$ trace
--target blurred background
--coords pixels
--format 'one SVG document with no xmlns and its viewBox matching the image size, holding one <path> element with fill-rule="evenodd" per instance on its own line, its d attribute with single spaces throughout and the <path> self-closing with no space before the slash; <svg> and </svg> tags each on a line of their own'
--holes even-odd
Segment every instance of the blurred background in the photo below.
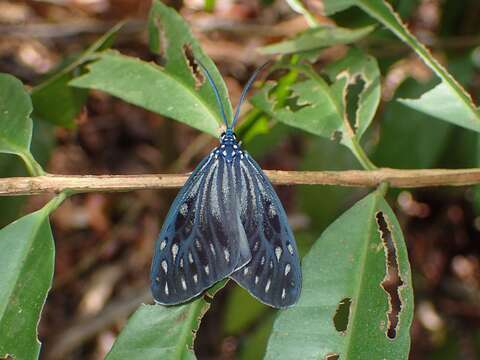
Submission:
<svg viewBox="0 0 480 360">
<path fill-rule="evenodd" d="M 71 197 L 54 213 L 52 219 L 56 248 L 56 267 L 53 288 L 49 295 L 40 325 L 43 359 L 102 359 L 129 316 L 141 302 L 151 301 L 148 283 L 153 244 L 176 190 L 120 193 L 93 193 Z M 415 190 L 389 190 L 389 200 L 401 223 L 408 246 L 414 283 L 416 308 L 412 330 L 411 359 L 480 359 L 480 190 L 465 187 Z M 99 92 L 91 92 L 86 105 L 75 119 L 76 128 L 68 129 L 34 118 L 33 152 L 49 172 L 59 174 L 129 174 L 183 172 L 190 171 L 218 140 L 188 127 Z M 129 19 L 118 37 L 114 47 L 123 53 L 153 61 L 147 45 L 146 21 L 150 0 L 1 0 L 0 5 L 0 72 L 12 73 L 30 87 L 39 84 L 58 68 L 76 56 L 119 21 Z M 449 168 L 478 167 L 480 163 L 480 138 L 476 134 L 414 111 L 395 101 L 397 97 L 416 97 L 436 84 L 435 77 L 407 47 L 385 30 L 380 28 L 357 45 L 377 58 L 382 72 L 382 103 L 363 145 L 376 165 L 400 168 Z M 303 17 L 294 13 L 284 1 L 176 0 L 168 2 L 186 18 L 207 54 L 215 61 L 227 83 L 233 104 L 237 102 L 242 87 L 255 67 L 265 60 L 255 48 L 292 36 L 308 27 Z M 412 31 L 454 75 L 474 98 L 478 100 L 480 85 L 480 2 L 476 0 L 404 0 L 391 2 Z M 257 302 L 231 282 L 217 295 L 198 332 L 195 345 L 199 359 L 258 359 L 262 356 L 276 311 Z M 345 147 L 280 124 L 270 123 L 244 138 L 244 146 L 264 168 L 290 170 L 329 170 L 356 169 L 360 166 Z M 277 187 L 300 247 L 303 254 L 335 218 L 368 192 L 364 189 L 316 186 Z M 0 224 L 4 226 L 23 213 L 39 208 L 49 198 L 37 196 L 0 198 Z M 305 0 L 306 4 L 322 23 L 355 28 L 372 22 L 364 13 L 353 8 L 329 18 L 321 16 L 321 0 Z M 27 175 L 15 157 L 0 155 L 0 177 Z M 335 46 L 322 53 L 318 66 L 337 59 L 345 53 L 345 47 Z"/>
</svg>

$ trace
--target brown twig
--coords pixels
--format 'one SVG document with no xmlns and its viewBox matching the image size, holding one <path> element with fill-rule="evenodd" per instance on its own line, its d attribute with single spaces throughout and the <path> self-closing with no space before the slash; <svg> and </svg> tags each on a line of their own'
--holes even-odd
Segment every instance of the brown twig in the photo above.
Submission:
<svg viewBox="0 0 480 360">
<path fill-rule="evenodd" d="M 359 187 L 374 187 L 384 182 L 389 183 L 391 187 L 404 188 L 439 186 L 460 186 L 480 184 L 480 169 L 460 169 L 456 170 L 444 169 L 416 170 L 405 170 L 385 168 L 369 171 L 358 170 L 336 171 L 291 171 L 265 170 L 266 174 L 275 185 L 333 185 Z M 78 176 L 50 175 L 34 177 L 20 177 L 0 179 L 0 195 L 29 195 L 45 193 L 58 193 L 64 191 L 79 192 L 77 193 L 100 191 L 106 192 L 125 191 L 148 189 L 177 188 L 183 186 L 189 174 L 158 174 L 156 175 L 128 175 Z"/>
</svg>

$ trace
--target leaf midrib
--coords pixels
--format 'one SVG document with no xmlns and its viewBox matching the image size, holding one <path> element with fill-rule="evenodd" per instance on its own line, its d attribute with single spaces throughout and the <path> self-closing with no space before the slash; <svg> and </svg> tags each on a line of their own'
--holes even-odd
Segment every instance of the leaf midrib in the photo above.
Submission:
<svg viewBox="0 0 480 360">
<path fill-rule="evenodd" d="M 346 342 L 346 352 L 345 350 L 346 359 L 348 360 L 351 349 L 351 343 L 353 332 L 355 328 L 356 317 L 358 306 L 360 294 L 362 291 L 362 285 L 365 278 L 365 274 L 366 260 L 368 256 L 368 250 L 370 243 L 369 238 L 372 231 L 372 227 L 374 226 L 374 222 L 372 218 L 375 211 L 378 199 L 379 194 L 376 192 L 370 196 L 374 196 L 374 200 L 371 208 L 369 212 L 369 220 L 370 218 L 368 229 L 364 243 L 363 251 L 361 257 L 361 269 L 357 278 L 358 281 L 354 282 L 358 285 L 354 289 L 352 296 L 351 309 L 350 314 L 351 324 L 349 320 L 349 322 L 346 333 L 345 344 Z"/>
</svg>

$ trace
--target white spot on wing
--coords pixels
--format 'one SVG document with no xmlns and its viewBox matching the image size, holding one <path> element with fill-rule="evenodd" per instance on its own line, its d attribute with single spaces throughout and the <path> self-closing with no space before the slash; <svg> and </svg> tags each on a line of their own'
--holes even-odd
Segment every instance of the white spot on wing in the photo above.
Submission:
<svg viewBox="0 0 480 360">
<path fill-rule="evenodd" d="M 188 205 L 185 203 L 180 206 L 179 213 L 184 216 L 187 214 L 188 210 Z"/>
<path fill-rule="evenodd" d="M 291 244 L 287 244 L 289 245 L 287 246 L 290 253 L 291 254 L 292 254 L 293 256 L 294 252 L 293 248 Z"/>
<path fill-rule="evenodd" d="M 180 258 L 180 263 L 179 261 L 180 268 L 183 268 L 184 265 L 183 258 L 184 257 Z"/>
<path fill-rule="evenodd" d="M 166 244 L 166 240 L 163 240 L 160 244 L 160 250 L 163 250 L 165 248 Z"/>
<path fill-rule="evenodd" d="M 190 251 L 188 254 L 188 257 L 190 264 L 193 264 L 194 260 L 193 259 L 192 253 Z"/>
<path fill-rule="evenodd" d="M 182 276 L 181 281 L 181 282 L 183 290 L 186 290 L 187 288 L 186 283 L 184 278 Z"/>
<path fill-rule="evenodd" d="M 230 258 L 230 254 L 228 250 L 229 249 L 224 249 L 224 250 L 225 259 L 228 263 Z"/>
<path fill-rule="evenodd" d="M 198 282 L 198 276 L 199 275 L 195 274 L 193 276 L 194 283 L 197 284 Z"/>
<path fill-rule="evenodd" d="M 286 264 L 285 267 L 284 275 L 287 276 L 291 269 L 291 265 L 290 264 Z"/>
<path fill-rule="evenodd" d="M 281 298 L 284 299 L 285 299 L 286 295 L 286 289 L 284 288 L 283 287 L 282 292 Z"/>
<path fill-rule="evenodd" d="M 216 255 L 215 248 L 213 244 L 214 243 L 210 243 L 210 247 L 211 251 L 214 256 Z"/>
<path fill-rule="evenodd" d="M 259 280 L 259 277 L 257 276 L 255 276 L 255 284 L 258 284 Z"/>
<path fill-rule="evenodd" d="M 209 274 L 209 266 L 208 265 L 204 267 L 205 272 L 208 276 Z"/>
<path fill-rule="evenodd" d="M 161 265 L 165 273 L 167 273 L 168 267 L 167 263 L 164 259 L 161 263 Z"/>
<path fill-rule="evenodd" d="M 280 258 L 282 254 L 282 250 L 281 247 L 276 247 L 275 250 L 275 254 L 278 262 L 279 260 L 280 262 Z"/>
<path fill-rule="evenodd" d="M 265 287 L 265 291 L 267 294 L 270 288 L 271 281 L 270 278 L 267 282 L 266 286 Z"/>
<path fill-rule="evenodd" d="M 244 268 L 243 273 L 245 277 L 247 275 L 249 270 L 248 267 L 248 266 Z"/>
<path fill-rule="evenodd" d="M 178 246 L 177 244 L 173 244 L 171 250 L 172 255 L 173 259 L 174 262 L 175 260 L 175 259 L 178 253 Z"/>
<path fill-rule="evenodd" d="M 169 292 L 168 283 L 165 283 L 165 287 L 164 290 L 166 295 L 169 295 Z"/>
<path fill-rule="evenodd" d="M 265 263 L 265 256 L 262 256 L 260 265 L 262 265 L 262 267 Z"/>
<path fill-rule="evenodd" d="M 271 204 L 270 204 L 268 212 L 268 216 L 271 218 L 274 218 L 277 214 L 275 207 Z"/>
</svg>

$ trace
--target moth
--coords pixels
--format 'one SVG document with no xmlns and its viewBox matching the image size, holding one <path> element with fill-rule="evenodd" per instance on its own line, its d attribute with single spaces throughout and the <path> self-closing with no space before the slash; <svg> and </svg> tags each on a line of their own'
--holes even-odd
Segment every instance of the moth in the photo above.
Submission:
<svg viewBox="0 0 480 360">
<path fill-rule="evenodd" d="M 222 114 L 226 129 L 220 136 L 220 143 L 194 170 L 172 204 L 155 245 L 151 271 L 151 288 L 156 304 L 171 305 L 183 303 L 199 295 L 218 281 L 230 277 L 261 302 L 276 308 L 286 308 L 296 303 L 300 294 L 302 281 L 300 263 L 296 243 L 284 209 L 272 185 L 258 164 L 240 145 L 234 132 L 242 104 L 256 77 L 266 64 L 255 71 L 243 89 L 233 120 L 229 123 L 217 88 L 210 73 L 204 65 L 197 61 L 209 81 Z"/>
</svg>

